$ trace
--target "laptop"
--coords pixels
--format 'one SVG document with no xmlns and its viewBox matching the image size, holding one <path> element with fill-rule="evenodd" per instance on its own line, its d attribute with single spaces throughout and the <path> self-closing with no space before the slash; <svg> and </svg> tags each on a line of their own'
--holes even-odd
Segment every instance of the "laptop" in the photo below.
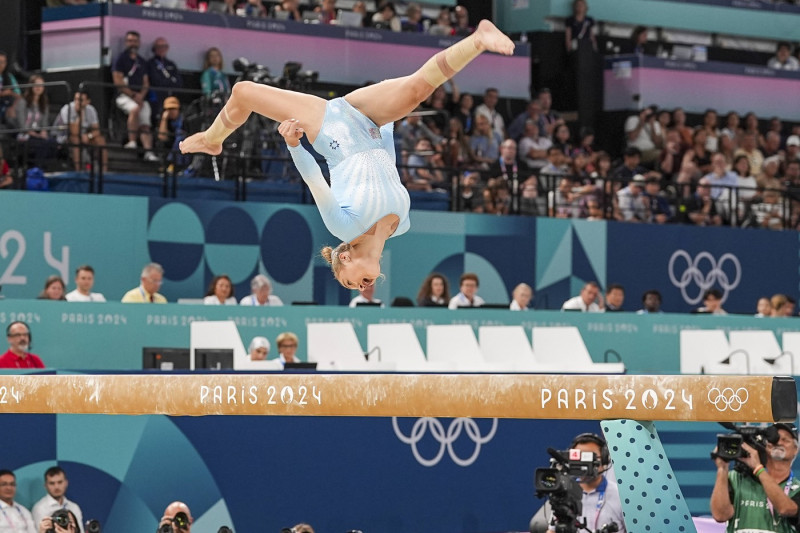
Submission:
<svg viewBox="0 0 800 533">
<path fill-rule="evenodd" d="M 359 13 L 351 11 L 343 10 L 339 10 L 337 17 L 337 23 L 339 26 L 352 27 L 361 27 L 363 23 L 363 16 Z"/>
</svg>

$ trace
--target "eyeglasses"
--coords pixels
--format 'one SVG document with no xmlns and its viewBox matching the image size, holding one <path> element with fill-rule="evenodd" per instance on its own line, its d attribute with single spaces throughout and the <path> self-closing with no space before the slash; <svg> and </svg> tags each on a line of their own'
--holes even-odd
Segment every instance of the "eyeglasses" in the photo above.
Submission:
<svg viewBox="0 0 800 533">
<path fill-rule="evenodd" d="M 0 488 L 5 487 L 16 487 L 18 483 L 14 482 L 2 482 L 4 483 L 0 483 Z"/>
<path fill-rule="evenodd" d="M 295 348 L 299 345 L 295 344 L 279 344 L 279 348 Z"/>
<path fill-rule="evenodd" d="M 31 333 L 27 332 L 23 332 L 25 333 L 11 333 L 7 334 L 7 337 L 12 338 L 23 337 L 29 337 Z"/>
</svg>

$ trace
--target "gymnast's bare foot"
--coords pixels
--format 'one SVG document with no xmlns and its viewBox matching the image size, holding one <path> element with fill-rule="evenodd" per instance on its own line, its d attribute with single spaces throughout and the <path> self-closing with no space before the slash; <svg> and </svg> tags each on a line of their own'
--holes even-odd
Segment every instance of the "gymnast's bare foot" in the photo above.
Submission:
<svg viewBox="0 0 800 533">
<path fill-rule="evenodd" d="M 487 20 L 481 20 L 474 34 L 479 44 L 479 48 L 483 50 L 495 52 L 506 55 L 512 55 L 515 46 L 512 40 L 501 31 L 491 22 Z"/>
<path fill-rule="evenodd" d="M 180 151 L 184 154 L 191 153 L 205 153 L 211 155 L 219 155 L 222 150 L 222 144 L 209 144 L 206 140 L 205 132 L 199 132 L 188 137 L 179 144 Z"/>
</svg>

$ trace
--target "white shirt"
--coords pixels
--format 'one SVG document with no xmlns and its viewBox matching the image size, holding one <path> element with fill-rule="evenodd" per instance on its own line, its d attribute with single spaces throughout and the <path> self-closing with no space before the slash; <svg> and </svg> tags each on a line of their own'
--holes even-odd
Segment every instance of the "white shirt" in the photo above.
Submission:
<svg viewBox="0 0 800 533">
<path fill-rule="evenodd" d="M 224 304 L 220 303 L 218 298 L 214 295 L 210 295 L 203 298 L 203 305 L 237 305 L 237 301 L 236 301 L 235 297 L 230 297 L 225 300 Z"/>
<path fill-rule="evenodd" d="M 780 70 L 786 70 L 795 71 L 800 69 L 800 63 L 796 57 L 790 56 L 787 59 L 785 63 L 781 63 L 779 59 L 775 56 L 768 61 L 768 68 Z"/>
<path fill-rule="evenodd" d="M 374 303 L 379 304 L 382 309 L 384 306 L 380 299 L 374 299 L 370 300 L 363 296 L 364 295 L 359 294 L 359 295 L 353 298 L 350 303 L 349 307 L 353 308 L 358 306 L 358 304 L 363 303 Z"/>
<path fill-rule="evenodd" d="M 1 500 L 0 502 L 0 533 L 38 533 L 38 528 L 34 522 L 30 512 L 27 508 L 15 502 L 10 506 Z"/>
<path fill-rule="evenodd" d="M 76 503 L 69 500 L 65 497 L 62 505 L 53 497 L 47 494 L 34 505 L 32 509 L 32 515 L 35 524 L 39 524 L 43 518 L 52 516 L 53 512 L 59 509 L 65 509 L 72 512 L 76 518 L 78 523 L 83 531 L 83 518 L 81 509 Z"/>
<path fill-rule="evenodd" d="M 512 300 L 510 304 L 509 309 L 513 311 L 518 311 L 527 310 L 527 308 L 523 309 L 516 300 Z"/>
<path fill-rule="evenodd" d="M 474 109 L 475 116 L 480 115 L 485 116 L 492 126 L 493 130 L 499 134 L 501 138 L 505 138 L 505 124 L 503 116 L 496 110 L 491 110 L 484 104 L 480 104 Z"/>
<path fill-rule="evenodd" d="M 478 307 L 482 306 L 485 302 L 480 296 L 476 295 L 473 297 L 473 301 L 471 303 L 469 300 L 463 293 L 459 292 L 458 294 L 451 299 L 448 305 L 448 309 L 456 309 L 460 307 Z"/>
<path fill-rule="evenodd" d="M 107 302 L 103 294 L 90 292 L 90 295 L 85 295 L 76 289 L 66 294 L 65 299 L 70 302 Z"/>
<path fill-rule="evenodd" d="M 562 306 L 562 310 L 579 310 L 583 312 L 602 312 L 599 306 L 596 302 L 593 302 L 587 306 L 580 295 L 567 299 Z"/>
<path fill-rule="evenodd" d="M 628 145 L 635 147 L 642 151 L 654 150 L 656 147 L 651 137 L 650 133 L 651 129 L 656 137 L 661 136 L 661 125 L 656 121 L 648 121 L 641 129 L 636 139 L 632 141 L 628 140 Z M 626 119 L 625 127 L 624 127 L 626 135 L 635 130 L 639 124 L 640 119 L 639 115 L 632 115 Z"/>
<path fill-rule="evenodd" d="M 241 305 L 254 306 L 258 306 L 262 305 L 267 306 L 282 306 L 284 305 L 281 299 L 277 296 L 270 294 L 267 300 L 264 304 L 260 304 L 258 300 L 254 294 L 251 294 L 242 298 L 239 303 Z"/>
</svg>

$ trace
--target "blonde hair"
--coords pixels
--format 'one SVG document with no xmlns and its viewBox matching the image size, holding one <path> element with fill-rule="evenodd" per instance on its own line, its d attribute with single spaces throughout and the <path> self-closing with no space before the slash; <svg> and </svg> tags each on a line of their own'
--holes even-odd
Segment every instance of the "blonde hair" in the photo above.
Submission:
<svg viewBox="0 0 800 533">
<path fill-rule="evenodd" d="M 276 339 L 276 344 L 280 350 L 280 345 L 287 340 L 294 341 L 295 344 L 299 344 L 298 336 L 293 333 L 286 331 L 288 332 L 283 332 L 278 335 Z"/>
<path fill-rule="evenodd" d="M 349 243 L 343 242 L 334 248 L 327 246 L 323 247 L 320 252 L 320 254 L 326 262 L 330 264 L 333 273 L 337 280 L 339 279 L 339 273 L 342 267 L 342 263 L 339 256 L 342 252 L 350 251 L 351 247 Z"/>
</svg>

